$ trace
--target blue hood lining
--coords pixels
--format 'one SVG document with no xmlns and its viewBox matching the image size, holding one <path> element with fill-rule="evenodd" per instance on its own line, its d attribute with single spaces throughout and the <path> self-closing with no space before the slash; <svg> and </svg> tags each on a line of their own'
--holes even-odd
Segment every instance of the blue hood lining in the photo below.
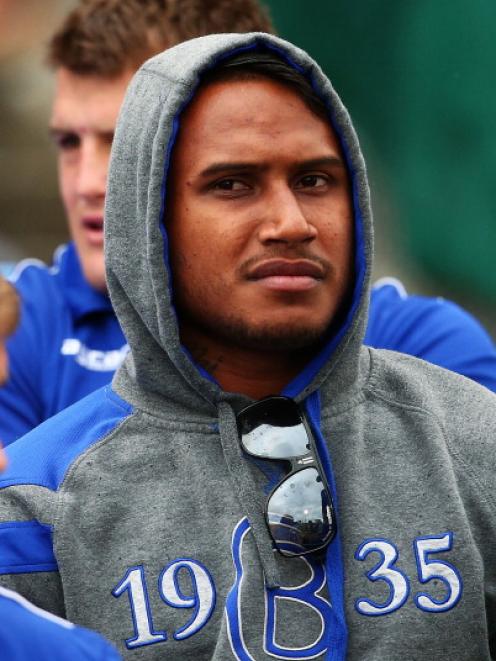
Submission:
<svg viewBox="0 0 496 661">
<path fill-rule="evenodd" d="M 338 137 L 351 178 L 354 218 L 354 242 L 355 250 L 354 267 L 355 281 L 350 305 L 343 324 L 327 343 L 318 355 L 314 357 L 297 377 L 285 387 L 281 394 L 295 398 L 312 382 L 318 372 L 333 353 L 350 327 L 359 306 L 364 285 L 366 272 L 365 239 L 362 213 L 359 202 L 359 194 L 356 174 L 347 143 L 335 119 L 335 110 L 323 96 L 321 91 L 314 78 L 307 70 L 295 62 L 287 52 L 257 37 L 252 44 L 230 50 L 222 53 L 207 66 L 199 72 L 198 81 L 174 117 L 171 134 L 167 146 L 164 165 L 164 175 L 162 185 L 162 199 L 159 222 L 164 245 L 164 261 L 168 274 L 171 305 L 177 321 L 177 314 L 173 301 L 172 276 L 169 259 L 169 246 L 165 218 L 166 212 L 167 180 L 172 153 L 180 126 L 180 117 L 195 95 L 205 73 L 214 68 L 222 61 L 243 52 L 268 50 L 275 52 L 291 66 L 308 79 L 317 95 L 323 99 L 328 109 L 330 122 Z M 195 362 L 188 350 L 182 345 L 183 351 L 201 375 L 214 384 L 219 385 L 213 376 L 201 366 Z"/>
</svg>

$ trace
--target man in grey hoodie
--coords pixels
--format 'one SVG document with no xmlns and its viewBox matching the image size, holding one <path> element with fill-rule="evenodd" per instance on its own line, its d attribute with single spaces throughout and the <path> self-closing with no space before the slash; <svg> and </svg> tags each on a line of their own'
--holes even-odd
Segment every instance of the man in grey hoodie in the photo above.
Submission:
<svg viewBox="0 0 496 661">
<path fill-rule="evenodd" d="M 19 328 L 6 347 L 11 368 L 9 381 L 0 389 L 0 437 L 8 445 L 48 418 L 111 380 L 127 351 L 127 344 L 107 296 L 103 252 L 103 211 L 110 151 L 117 115 L 128 83 L 136 69 L 148 58 L 180 42 L 206 33 L 259 31 L 270 32 L 274 29 L 262 4 L 256 0 L 78 0 L 49 40 L 48 58 L 54 70 L 56 86 L 49 128 L 57 150 L 60 190 L 73 240 L 67 246 L 58 248 L 50 268 L 37 260 L 23 260 L 13 274 L 22 307 Z M 371 291 L 369 316 L 364 344 L 407 353 L 467 376 L 496 392 L 496 347 L 475 318 L 454 303 L 443 299 L 408 295 L 400 282 L 388 277 L 375 284 Z"/>
<path fill-rule="evenodd" d="M 275 37 L 259 34 L 215 35 L 186 42 L 148 61 L 135 76 L 126 95 L 113 145 L 106 205 L 105 242 L 108 288 L 131 351 L 111 383 L 49 420 L 8 448 L 10 467 L 0 483 L 0 581 L 37 603 L 108 636 L 128 659 L 352 659 L 361 660 L 455 658 L 460 661 L 486 660 L 496 656 L 495 463 L 496 402 L 493 394 L 466 379 L 410 357 L 363 346 L 372 254 L 372 223 L 365 166 L 349 116 L 323 72 L 303 51 Z"/>
</svg>

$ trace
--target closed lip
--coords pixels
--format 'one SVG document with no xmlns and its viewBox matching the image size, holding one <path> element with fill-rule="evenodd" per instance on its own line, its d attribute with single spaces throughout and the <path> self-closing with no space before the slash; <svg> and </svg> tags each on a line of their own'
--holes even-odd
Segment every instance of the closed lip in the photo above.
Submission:
<svg viewBox="0 0 496 661">
<path fill-rule="evenodd" d="M 251 268 L 247 274 L 248 280 L 258 280 L 278 276 L 301 277 L 308 277 L 316 279 L 323 279 L 325 274 L 324 268 L 321 264 L 308 260 L 295 260 L 273 259 L 264 261 Z"/>
</svg>

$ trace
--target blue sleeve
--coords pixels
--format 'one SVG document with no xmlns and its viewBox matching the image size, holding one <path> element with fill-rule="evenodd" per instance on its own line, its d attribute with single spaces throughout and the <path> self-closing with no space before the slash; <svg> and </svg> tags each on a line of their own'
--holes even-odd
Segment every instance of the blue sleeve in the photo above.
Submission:
<svg viewBox="0 0 496 661">
<path fill-rule="evenodd" d="M 121 657 L 114 648 L 101 636 L 94 632 L 74 625 L 34 606 L 18 595 L 2 588 L 0 594 L 0 646 L 2 659 L 14 659 L 18 661 L 68 661 L 119 661 Z"/>
<path fill-rule="evenodd" d="M 463 375 L 496 392 L 496 348 L 491 338 L 476 319 L 456 304 L 443 299 L 408 295 L 400 283 L 392 279 L 381 285 L 372 288 L 369 321 L 364 343 L 375 348 L 383 348 L 409 354 Z"/>
</svg>

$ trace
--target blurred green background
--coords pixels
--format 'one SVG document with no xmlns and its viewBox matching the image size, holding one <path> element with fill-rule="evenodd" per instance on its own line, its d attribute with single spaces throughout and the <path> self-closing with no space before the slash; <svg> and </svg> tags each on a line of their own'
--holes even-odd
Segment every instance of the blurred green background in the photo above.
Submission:
<svg viewBox="0 0 496 661">
<path fill-rule="evenodd" d="M 494 329 L 494 308 L 496 301 L 496 84 L 494 70 L 496 59 L 496 2 L 492 0 L 381 0 L 309 2 L 269 0 L 268 4 L 279 32 L 307 50 L 320 62 L 351 112 L 362 140 L 372 180 L 376 221 L 379 228 L 378 250 L 385 263 L 378 268 L 405 272 L 406 280 L 413 279 L 430 292 L 446 293 L 473 309 L 477 307 Z"/>
<path fill-rule="evenodd" d="M 352 114 L 366 155 L 371 180 L 377 231 L 376 276 L 395 275 L 403 279 L 410 291 L 451 297 L 476 314 L 496 335 L 496 204 L 493 192 L 496 173 L 496 87 L 493 74 L 496 57 L 496 0 L 475 0 L 265 0 L 279 33 L 307 50 L 322 64 Z M 49 260 L 55 246 L 66 238 L 65 223 L 57 194 L 54 154 L 45 133 L 51 94 L 51 75 L 42 66 L 43 48 L 49 33 L 74 0 L 0 0 L 0 259 L 15 259 L 27 255 Z"/>
</svg>

